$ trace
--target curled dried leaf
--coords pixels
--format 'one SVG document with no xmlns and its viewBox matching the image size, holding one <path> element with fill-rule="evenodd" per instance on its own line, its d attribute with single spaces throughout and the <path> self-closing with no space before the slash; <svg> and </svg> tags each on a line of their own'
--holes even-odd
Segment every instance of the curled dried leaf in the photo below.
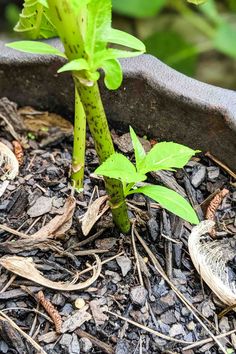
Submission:
<svg viewBox="0 0 236 354">
<path fill-rule="evenodd" d="M 235 248 L 231 244 L 231 238 L 213 240 L 205 235 L 211 233 L 214 223 L 212 220 L 205 220 L 195 227 L 193 229 L 189 237 L 188 244 L 189 252 L 193 263 L 196 269 L 202 278 L 222 302 L 230 306 L 231 306 L 236 304 L 236 278 L 233 266 L 235 255 Z"/>
<path fill-rule="evenodd" d="M 45 287 L 50 288 L 55 290 L 68 291 L 74 291 L 84 289 L 90 286 L 97 279 L 101 272 L 101 260 L 95 253 L 94 256 L 96 260 L 96 267 L 93 268 L 93 273 L 92 277 L 85 281 L 77 284 L 73 284 L 72 282 L 55 282 L 48 279 L 43 276 L 37 269 L 35 264 L 31 258 L 27 258 L 15 256 L 4 257 L 0 259 L 0 264 L 9 271 L 22 277 L 32 281 Z"/>
<path fill-rule="evenodd" d="M 107 202 L 108 198 L 107 196 L 102 196 L 95 200 L 89 207 L 82 220 L 82 230 L 84 235 L 87 236 L 91 230 L 94 225 L 100 218 L 109 208 L 109 206 Z"/>
<path fill-rule="evenodd" d="M 13 152 L 4 144 L 0 142 L 0 166 L 2 171 L 3 169 L 3 174 L 0 178 L 1 180 L 5 180 L 8 179 L 12 180 L 18 175 L 19 171 L 19 164 L 17 159 Z"/>
</svg>

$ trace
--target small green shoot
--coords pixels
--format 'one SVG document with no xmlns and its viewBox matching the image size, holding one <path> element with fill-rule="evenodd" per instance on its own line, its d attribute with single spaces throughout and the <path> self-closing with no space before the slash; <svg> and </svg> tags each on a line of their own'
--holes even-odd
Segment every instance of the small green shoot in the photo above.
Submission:
<svg viewBox="0 0 236 354">
<path fill-rule="evenodd" d="M 128 158 L 121 154 L 116 153 L 111 156 L 101 165 L 95 171 L 96 174 L 120 180 L 123 184 L 124 194 L 125 197 L 131 194 L 137 193 L 141 193 L 158 202 L 161 206 L 180 217 L 194 224 L 199 222 L 198 218 L 194 210 L 188 202 L 184 198 L 174 191 L 162 186 L 150 185 L 146 185 L 143 187 L 136 187 L 135 184 L 144 181 L 146 178 L 146 173 L 158 170 L 174 170 L 174 168 L 182 168 L 189 160 L 193 156 L 200 151 L 196 150 L 193 150 L 185 146 L 176 143 L 168 142 L 158 143 L 146 154 L 139 140 L 131 126 L 130 128 L 130 132 L 135 154 L 136 166 L 130 162 Z"/>
</svg>

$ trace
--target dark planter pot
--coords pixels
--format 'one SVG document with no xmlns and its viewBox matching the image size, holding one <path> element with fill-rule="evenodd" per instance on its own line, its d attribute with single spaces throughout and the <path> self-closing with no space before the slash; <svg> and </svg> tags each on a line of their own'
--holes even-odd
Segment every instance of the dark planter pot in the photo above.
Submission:
<svg viewBox="0 0 236 354">
<path fill-rule="evenodd" d="M 150 137 L 156 137 L 160 140 L 175 141 L 203 151 L 209 151 L 233 170 L 236 165 L 236 92 L 212 86 L 187 77 L 173 70 L 152 56 L 144 55 L 139 57 L 122 61 L 124 72 L 124 79 L 122 87 L 117 91 L 105 91 L 102 84 L 102 96 L 110 122 L 124 130 L 130 123 L 139 134 L 144 134 Z M 39 109 L 59 112 L 72 118 L 73 114 L 73 84 L 69 74 L 58 75 L 57 70 L 63 60 L 57 57 L 30 55 L 7 49 L 2 41 L 0 45 L 0 97 L 5 96 L 21 105 L 31 105 Z M 61 44 L 54 41 L 57 46 Z"/>
</svg>

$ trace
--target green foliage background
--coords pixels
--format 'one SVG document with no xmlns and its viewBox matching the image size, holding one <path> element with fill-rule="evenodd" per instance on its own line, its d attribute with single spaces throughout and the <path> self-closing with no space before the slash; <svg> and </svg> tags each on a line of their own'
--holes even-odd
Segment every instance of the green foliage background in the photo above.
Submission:
<svg viewBox="0 0 236 354">
<path fill-rule="evenodd" d="M 148 53 L 152 54 L 173 68 L 185 74 L 210 83 L 234 89 L 236 89 L 236 75 L 233 75 L 236 69 L 236 0 L 208 0 L 202 5 L 195 5 L 194 2 L 203 2 L 200 0 L 112 0 L 113 4 L 114 22 L 114 27 L 119 28 L 137 36 L 145 42 Z M 1 13 L 5 13 L 9 25 L 9 29 L 13 27 L 18 15 L 17 10 L 21 5 L 22 0 L 14 0 L 16 1 L 6 2 L 7 5 Z"/>
</svg>

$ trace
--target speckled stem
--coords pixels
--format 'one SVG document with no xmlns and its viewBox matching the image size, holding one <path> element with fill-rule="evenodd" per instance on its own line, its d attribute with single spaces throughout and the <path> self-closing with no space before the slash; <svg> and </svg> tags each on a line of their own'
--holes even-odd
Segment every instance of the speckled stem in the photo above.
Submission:
<svg viewBox="0 0 236 354">
<path fill-rule="evenodd" d="M 77 83 L 77 88 L 84 106 L 85 113 L 91 134 L 94 140 L 95 146 L 99 159 L 100 163 L 104 162 L 105 160 L 115 152 L 109 129 L 98 86 L 96 82 L 92 87 L 83 86 L 78 80 Z M 130 228 L 130 222 L 128 216 L 123 190 L 121 182 L 115 179 L 105 178 L 105 182 L 106 190 L 110 198 L 110 204 L 114 222 L 122 232 L 127 233 Z"/>
<path fill-rule="evenodd" d="M 48 0 L 49 7 L 53 20 L 55 26 L 64 46 L 66 56 L 70 60 L 76 59 L 85 56 L 82 35 L 69 0 Z M 75 89 L 75 106 L 74 129 L 74 138 L 72 162 L 72 173 L 71 177 L 73 185 L 77 191 L 82 190 L 83 186 L 84 173 L 85 155 L 86 127 L 86 118 L 81 100 L 76 88 Z"/>
<path fill-rule="evenodd" d="M 75 88 L 75 107 L 74 130 L 73 152 L 72 161 L 72 173 L 71 178 L 74 186 L 77 191 L 81 191 L 83 188 L 84 171 L 85 151 L 86 129 L 86 117 L 82 103 L 76 87 Z"/>
</svg>

